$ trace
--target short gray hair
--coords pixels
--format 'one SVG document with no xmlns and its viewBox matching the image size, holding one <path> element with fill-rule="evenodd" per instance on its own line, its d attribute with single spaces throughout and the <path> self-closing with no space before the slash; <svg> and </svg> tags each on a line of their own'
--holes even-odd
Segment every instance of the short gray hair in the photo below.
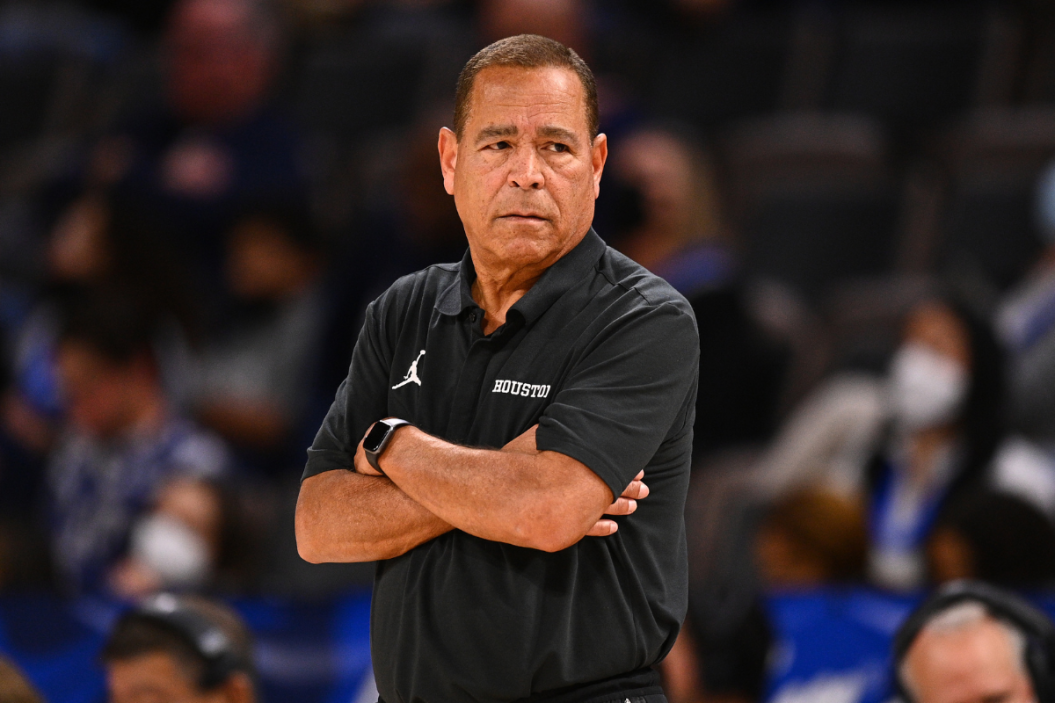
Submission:
<svg viewBox="0 0 1055 703">
<path fill-rule="evenodd" d="M 573 50 L 554 40 L 539 35 L 523 34 L 499 40 L 479 51 L 464 66 L 459 76 L 456 90 L 454 120 L 454 132 L 460 140 L 470 115 L 472 94 L 476 78 L 480 71 L 492 67 L 542 68 L 553 67 L 566 68 L 577 74 L 583 86 L 587 126 L 592 140 L 599 134 L 599 112 L 596 82 L 592 71 L 581 57 Z"/>
<path fill-rule="evenodd" d="M 928 632 L 951 633 L 967 629 L 988 621 L 996 623 L 1006 634 L 1012 650 L 1013 660 L 1019 665 L 1021 672 L 1029 676 L 1025 658 L 1027 641 L 1026 637 L 1018 627 L 1009 621 L 994 615 L 983 603 L 976 601 L 961 601 L 939 612 L 926 622 L 916 637 Z M 909 658 L 905 656 L 898 668 L 897 675 L 913 699 L 917 699 L 916 688 L 909 675 L 907 664 Z"/>
</svg>

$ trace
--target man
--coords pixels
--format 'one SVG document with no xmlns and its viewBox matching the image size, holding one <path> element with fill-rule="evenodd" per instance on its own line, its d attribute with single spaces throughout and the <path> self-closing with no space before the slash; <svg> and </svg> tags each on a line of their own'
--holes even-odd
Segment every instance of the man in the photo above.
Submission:
<svg viewBox="0 0 1055 703">
<path fill-rule="evenodd" d="M 441 129 L 438 146 L 445 189 L 454 199 L 470 245 L 461 264 L 435 266 L 401 279 L 369 307 L 347 377 L 310 451 L 298 504 L 296 526 L 300 555 L 312 562 L 377 560 L 371 631 L 375 675 L 382 701 L 664 701 L 652 666 L 669 651 L 686 611 L 687 572 L 683 510 L 689 472 L 699 343 L 690 307 L 668 284 L 604 245 L 590 227 L 607 151 L 606 137 L 598 133 L 595 83 L 586 64 L 565 46 L 533 34 L 498 41 L 472 57 L 459 78 L 453 129 Z"/>
<path fill-rule="evenodd" d="M 94 153 L 91 176 L 104 185 L 112 184 L 119 195 L 142 215 L 152 237 L 186 273 L 197 294 L 196 302 L 215 325 L 222 323 L 227 294 L 222 281 L 223 235 L 241 204 L 247 201 L 298 199 L 304 191 L 304 175 L 298 164 L 299 134 L 271 104 L 271 91 L 276 74 L 281 70 L 281 41 L 279 23 L 269 4 L 251 0 L 179 0 L 172 8 L 163 37 L 164 103 L 146 106 L 100 142 Z"/>
<path fill-rule="evenodd" d="M 102 656 L 105 667 L 110 703 L 152 703 L 156 701 L 179 701 L 183 703 L 254 703 L 256 699 L 254 687 L 251 637 L 239 617 L 227 607 L 198 597 L 159 594 L 126 613 L 118 622 L 104 646 Z"/>
<path fill-rule="evenodd" d="M 905 703 L 1050 703 L 1055 697 L 1055 628 L 1045 615 L 1015 596 L 980 582 L 958 581 L 944 588 L 917 610 L 899 630 L 895 643 L 898 688 Z"/>
<path fill-rule="evenodd" d="M 149 314 L 126 293 L 89 291 L 69 313 L 59 335 L 56 356 L 67 421 L 47 468 L 47 491 L 55 562 L 66 586 L 79 591 L 95 592 L 111 590 L 125 596 L 143 595 L 163 585 L 183 587 L 202 585 L 219 548 L 220 504 L 214 482 L 227 473 L 228 457 L 223 443 L 172 412 L 160 378 L 152 344 L 153 330 Z"/>
</svg>

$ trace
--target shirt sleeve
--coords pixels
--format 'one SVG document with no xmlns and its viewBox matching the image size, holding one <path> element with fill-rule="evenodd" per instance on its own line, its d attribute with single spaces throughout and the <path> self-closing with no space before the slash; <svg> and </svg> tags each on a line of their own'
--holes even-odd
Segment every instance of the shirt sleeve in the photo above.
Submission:
<svg viewBox="0 0 1055 703">
<path fill-rule="evenodd" d="M 636 474 L 647 466 L 666 437 L 691 429 L 699 368 L 699 340 L 692 314 L 669 303 L 640 309 L 611 325 L 594 340 L 540 419 L 536 440 L 538 449 L 556 451 L 582 462 L 604 480 L 615 496 L 619 496 Z"/>
<path fill-rule="evenodd" d="M 387 387 L 391 360 L 381 326 L 382 316 L 379 311 L 380 300 L 372 303 L 367 310 L 364 324 L 353 351 L 348 375 L 339 387 L 334 400 L 310 448 L 302 480 L 326 471 L 338 469 L 353 470 L 355 450 L 370 424 L 386 415 L 388 391 Z"/>
</svg>

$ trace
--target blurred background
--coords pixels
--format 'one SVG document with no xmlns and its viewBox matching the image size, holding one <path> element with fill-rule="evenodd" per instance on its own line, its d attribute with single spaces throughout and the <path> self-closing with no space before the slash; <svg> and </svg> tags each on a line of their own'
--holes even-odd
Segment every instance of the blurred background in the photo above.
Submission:
<svg viewBox="0 0 1055 703">
<path fill-rule="evenodd" d="M 671 703 L 857 703 L 889 699 L 889 638 L 907 611 L 931 585 L 966 575 L 1024 591 L 1055 613 L 1055 6 L 1046 0 L 917 2 L 694 0 L 91 0 L 0 2 L 0 650 L 19 663 L 53 703 L 103 700 L 97 649 L 123 603 L 163 588 L 206 592 L 232 602 L 256 631 L 265 701 L 350 701 L 369 692 L 368 610 L 372 565 L 308 565 L 297 557 L 291 522 L 305 451 L 343 378 L 366 304 L 401 274 L 461 257 L 466 244 L 452 201 L 443 191 L 435 147 L 438 127 L 450 122 L 456 74 L 471 54 L 497 38 L 525 32 L 544 34 L 576 48 L 598 75 L 602 117 L 612 147 L 594 224 L 607 242 L 664 277 L 691 301 L 699 322 L 702 353 L 692 488 L 688 508 L 692 602 L 686 628 L 661 670 Z"/>
</svg>

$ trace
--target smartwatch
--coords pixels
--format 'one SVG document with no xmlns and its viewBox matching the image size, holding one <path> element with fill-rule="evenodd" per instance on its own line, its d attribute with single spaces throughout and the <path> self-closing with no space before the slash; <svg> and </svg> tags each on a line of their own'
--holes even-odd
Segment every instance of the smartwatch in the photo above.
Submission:
<svg viewBox="0 0 1055 703">
<path fill-rule="evenodd" d="M 408 421 L 396 418 L 388 418 L 376 422 L 363 441 L 364 452 L 369 463 L 372 467 L 383 475 L 386 475 L 379 465 L 378 460 L 397 429 L 402 426 L 412 424 Z"/>
</svg>

